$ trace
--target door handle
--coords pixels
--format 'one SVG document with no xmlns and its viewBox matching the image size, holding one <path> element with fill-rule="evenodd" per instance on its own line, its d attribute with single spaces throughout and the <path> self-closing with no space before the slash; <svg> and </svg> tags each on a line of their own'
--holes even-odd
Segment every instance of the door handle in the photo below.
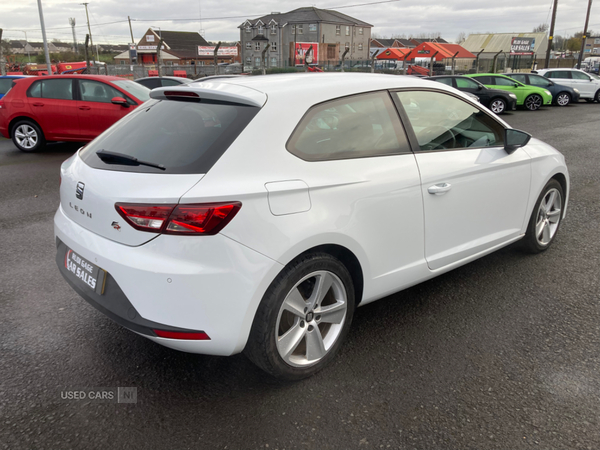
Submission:
<svg viewBox="0 0 600 450">
<path fill-rule="evenodd" d="M 80 106 L 79 109 L 82 110 L 89 110 L 92 108 L 88 106 Z"/>
<path fill-rule="evenodd" d="M 34 103 L 31 105 L 38 107 L 42 107 L 45 105 L 42 103 Z"/>
<path fill-rule="evenodd" d="M 451 184 L 447 183 L 439 183 L 428 188 L 428 193 L 435 195 L 443 195 L 451 189 Z"/>
</svg>

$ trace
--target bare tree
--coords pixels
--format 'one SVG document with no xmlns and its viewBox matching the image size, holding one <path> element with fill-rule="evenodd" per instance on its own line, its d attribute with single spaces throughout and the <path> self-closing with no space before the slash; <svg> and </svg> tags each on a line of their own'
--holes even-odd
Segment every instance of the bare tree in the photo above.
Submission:
<svg viewBox="0 0 600 450">
<path fill-rule="evenodd" d="M 460 32 L 457 37 L 456 42 L 457 44 L 461 44 L 465 41 L 467 37 L 465 32 Z"/>
<path fill-rule="evenodd" d="M 547 24 L 539 24 L 538 26 L 534 27 L 534 28 L 532 32 L 535 33 L 541 32 L 545 32 L 549 29 L 549 25 Z"/>
</svg>

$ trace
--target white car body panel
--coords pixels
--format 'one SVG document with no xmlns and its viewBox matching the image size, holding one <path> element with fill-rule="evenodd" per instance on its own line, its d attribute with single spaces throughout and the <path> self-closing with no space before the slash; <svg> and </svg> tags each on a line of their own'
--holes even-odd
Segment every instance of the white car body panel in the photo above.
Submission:
<svg viewBox="0 0 600 450">
<path fill-rule="evenodd" d="M 301 254 L 318 246 L 339 246 L 351 252 L 359 262 L 364 282 L 361 304 L 368 303 L 452 269 L 518 240 L 525 232 L 535 201 L 546 182 L 555 174 L 563 174 L 568 188 L 568 175 L 562 154 L 536 139 L 509 155 L 501 148 L 424 152 L 328 161 L 305 161 L 286 151 L 287 140 L 307 110 L 315 104 L 338 97 L 377 90 L 418 87 L 450 92 L 476 105 L 461 92 L 440 83 L 408 77 L 356 74 L 302 74 L 294 76 L 241 77 L 153 90 L 155 99 L 165 91 L 184 90 L 252 105 L 265 105 L 206 174 L 177 175 L 137 173 L 92 169 L 76 155 L 62 165 L 61 206 L 55 216 L 55 235 L 66 245 L 109 273 L 142 317 L 165 325 L 206 331 L 211 341 L 186 341 L 145 336 L 164 345 L 184 351 L 228 356 L 244 349 L 257 308 L 270 284 L 287 264 Z M 183 236 L 161 235 L 133 230 L 114 209 L 114 202 L 190 204 L 238 200 L 243 205 L 232 221 L 216 236 Z M 95 224 L 90 224 L 69 208 L 78 182 L 86 182 L 84 202 L 93 202 Z M 426 192 L 431 185 L 444 182 L 452 183 L 452 191 L 437 197 Z M 118 220 L 123 228 L 118 232 L 110 224 Z M 497 122 L 510 126 L 490 113 Z"/>
<path fill-rule="evenodd" d="M 575 79 L 573 78 L 554 78 L 546 77 L 558 84 L 565 85 L 580 91 L 580 98 L 585 99 L 594 99 L 596 94 L 600 89 L 600 81 L 593 78 L 583 71 L 578 69 L 568 69 L 558 68 L 556 69 L 544 69 L 536 71 L 539 75 L 546 76 L 547 73 L 552 71 L 577 72 L 585 74 L 590 80 Z"/>
</svg>

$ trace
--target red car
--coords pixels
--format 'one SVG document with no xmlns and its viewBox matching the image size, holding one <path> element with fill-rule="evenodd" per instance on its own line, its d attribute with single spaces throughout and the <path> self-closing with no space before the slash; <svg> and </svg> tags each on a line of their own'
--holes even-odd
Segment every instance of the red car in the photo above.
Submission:
<svg viewBox="0 0 600 450">
<path fill-rule="evenodd" d="M 93 139 L 121 118 L 148 99 L 150 90 L 135 82 L 117 77 L 85 75 L 60 75 L 29 78 L 16 81 L 14 86 L 0 101 L 0 134 L 12 139 L 17 148 L 25 152 L 39 151 L 49 141 L 68 141 L 85 142 Z"/>
</svg>

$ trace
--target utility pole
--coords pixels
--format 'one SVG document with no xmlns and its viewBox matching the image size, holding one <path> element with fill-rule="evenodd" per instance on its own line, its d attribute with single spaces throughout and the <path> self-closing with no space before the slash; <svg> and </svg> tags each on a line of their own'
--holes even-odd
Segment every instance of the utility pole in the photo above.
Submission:
<svg viewBox="0 0 600 450">
<path fill-rule="evenodd" d="M 214 74 L 217 75 L 218 75 L 218 50 L 221 45 L 221 41 L 219 41 L 214 50 L 214 63 L 215 69 Z"/>
<path fill-rule="evenodd" d="M 161 35 L 160 37 L 157 48 L 157 55 L 158 71 L 158 75 L 160 79 L 162 76 L 161 66 L 162 64 L 162 54 L 161 50 L 163 41 L 163 39 Z"/>
<path fill-rule="evenodd" d="M 136 64 L 137 62 L 137 46 L 134 39 L 131 22 L 130 16 L 128 16 L 129 25 L 131 37 L 131 42 L 134 47 L 135 54 L 136 60 Z M 130 55 L 130 66 L 133 62 L 132 57 L 132 52 L 131 49 L 129 53 Z"/>
<path fill-rule="evenodd" d="M 76 53 L 78 52 L 76 37 L 75 24 L 76 26 L 76 19 L 74 18 L 69 18 L 69 22 L 72 28 L 73 40 L 73 52 Z"/>
<path fill-rule="evenodd" d="M 583 55 L 585 48 L 585 44 L 587 36 L 589 20 L 591 9 L 592 4 L 592 0 L 589 0 L 588 5 L 585 24 L 582 37 L 582 45 L 578 60 L 577 68 L 580 69 Z"/>
<path fill-rule="evenodd" d="M 5 65 L 3 61 L 2 48 L 1 42 L 2 40 L 3 29 L 1 27 L 0 29 L 0 75 L 5 75 Z"/>
<path fill-rule="evenodd" d="M 545 63 L 544 68 L 549 68 L 549 62 L 552 46 L 554 34 L 554 30 L 556 17 L 557 6 L 558 0 L 554 0 L 552 16 L 551 22 L 548 39 L 548 47 L 546 52 Z"/>
<path fill-rule="evenodd" d="M 86 65 L 87 69 L 86 73 L 89 74 L 90 74 L 90 65 L 88 49 L 88 44 L 90 39 L 89 34 L 86 34 L 85 42 L 84 46 L 85 54 Z"/>
<path fill-rule="evenodd" d="M 261 63 L 262 75 L 266 75 L 265 60 L 265 55 L 270 46 L 269 42 L 265 47 L 261 54 Z M 220 41 L 219 44 L 220 46 Z"/>
<path fill-rule="evenodd" d="M 92 49 L 92 57 L 93 55 L 93 49 L 94 47 L 92 35 L 90 26 L 88 10 L 88 6 L 86 6 L 90 3 L 82 3 L 80 4 L 85 6 L 87 22 L 88 29 L 90 42 L 90 45 Z"/>
<path fill-rule="evenodd" d="M 52 75 L 53 73 L 49 55 L 49 53 L 47 41 L 42 7 L 41 0 L 37 0 L 39 13 L 40 17 L 40 21 L 42 33 L 44 48 L 45 57 L 47 66 L 47 71 L 48 75 Z"/>
</svg>

